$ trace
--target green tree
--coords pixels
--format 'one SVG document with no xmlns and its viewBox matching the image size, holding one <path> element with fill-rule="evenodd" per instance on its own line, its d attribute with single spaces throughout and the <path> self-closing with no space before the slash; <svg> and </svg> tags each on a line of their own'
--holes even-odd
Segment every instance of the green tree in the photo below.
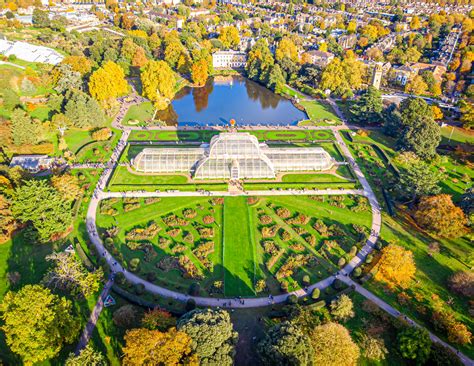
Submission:
<svg viewBox="0 0 474 366">
<path fill-rule="evenodd" d="M 106 123 L 106 115 L 96 100 L 84 93 L 76 90 L 68 100 L 65 106 L 65 116 L 75 127 L 80 128 L 103 127 Z"/>
<path fill-rule="evenodd" d="M 419 156 L 424 159 L 435 157 L 437 147 L 441 140 L 441 130 L 438 124 L 434 121 L 432 109 L 422 98 L 407 98 L 400 103 L 400 115 L 401 133 L 397 143 L 402 149 L 415 152 Z"/>
<path fill-rule="evenodd" d="M 436 194 L 440 192 L 440 188 L 438 185 L 443 175 L 437 170 L 431 169 L 430 166 L 422 161 L 417 161 L 405 167 L 400 170 L 399 182 L 396 187 L 400 195 L 405 198 L 412 200 L 421 196 Z"/>
<path fill-rule="evenodd" d="M 267 87 L 272 90 L 278 93 L 282 91 L 285 85 L 286 80 L 283 74 L 279 65 L 275 64 L 271 69 L 268 79 Z"/>
<path fill-rule="evenodd" d="M 36 180 L 32 179 L 24 182 L 24 184 L 17 188 L 14 193 L 14 198 L 12 206 L 12 212 L 16 218 L 24 223 L 31 222 L 38 233 L 41 241 L 46 242 L 50 240 L 56 235 L 62 234 L 71 226 L 72 222 L 71 203 L 63 198 L 61 194 L 56 190 L 45 180 Z"/>
<path fill-rule="evenodd" d="M 379 123 L 381 119 L 381 114 L 383 107 L 381 92 L 372 86 L 370 86 L 366 92 L 362 94 L 358 101 L 354 104 L 350 111 L 353 117 L 358 123 L 365 124 Z"/>
<path fill-rule="evenodd" d="M 48 11 L 44 11 L 38 8 L 33 9 L 32 20 L 32 24 L 40 28 L 50 27 L 49 26 L 50 24 L 49 13 Z"/>
<path fill-rule="evenodd" d="M 74 71 L 72 66 L 68 64 L 61 64 L 56 66 L 53 72 L 55 83 L 54 90 L 60 94 L 76 89 L 81 90 L 83 83 L 81 73 L 77 71 Z"/>
<path fill-rule="evenodd" d="M 342 294 L 339 298 L 332 301 L 330 305 L 330 311 L 332 316 L 337 320 L 345 321 L 350 318 L 354 317 L 355 313 L 354 313 L 352 300 L 346 294 Z"/>
<path fill-rule="evenodd" d="M 56 356 L 65 344 L 71 344 L 76 338 L 80 329 L 80 323 L 73 313 L 73 307 L 71 302 L 65 298 L 52 294 L 50 290 L 38 285 L 27 285 L 17 292 L 10 291 L 6 294 L 0 307 L 3 324 L 1 328 L 5 335 L 7 344 L 13 352 L 21 356 L 26 365 L 48 360 Z"/>
<path fill-rule="evenodd" d="M 104 356 L 99 352 L 94 350 L 90 344 L 80 351 L 81 352 L 77 356 L 73 353 L 71 353 L 65 363 L 65 366 L 106 366 L 107 362 Z"/>
<path fill-rule="evenodd" d="M 424 364 L 427 360 L 429 356 L 430 352 L 430 348 L 432 343 L 428 333 L 425 329 L 418 328 L 412 327 L 408 327 L 399 332 L 397 337 L 398 347 L 403 357 L 407 359 L 415 361 L 418 364 Z"/>
<path fill-rule="evenodd" d="M 464 365 L 454 351 L 436 342 L 432 342 L 431 350 L 427 364 L 437 366 L 462 366 Z"/>
<path fill-rule="evenodd" d="M 9 111 L 11 111 L 17 107 L 21 104 L 19 95 L 11 88 L 7 88 L 2 90 L 3 106 Z"/>
<path fill-rule="evenodd" d="M 31 145 L 35 144 L 39 141 L 40 125 L 32 120 L 32 118 L 23 110 L 18 108 L 13 111 L 11 116 L 12 128 L 12 135 L 14 144 L 18 146 L 21 145 Z"/>
<path fill-rule="evenodd" d="M 269 74 L 274 63 L 274 60 L 271 52 L 265 39 L 261 38 L 256 43 L 249 52 L 246 66 L 245 66 L 248 77 L 253 80 L 259 81 L 265 84 L 267 83 Z"/>
<path fill-rule="evenodd" d="M 155 103 L 155 107 L 159 110 L 163 110 L 168 106 L 175 94 L 175 89 L 176 79 L 175 74 L 168 64 L 163 61 L 149 61 L 143 68 L 141 75 L 141 80 L 143 88 L 143 95 Z"/>
<path fill-rule="evenodd" d="M 305 335 L 299 327 L 289 322 L 283 322 L 271 328 L 265 338 L 258 344 L 257 349 L 259 355 L 264 365 L 313 365 L 314 352 L 308 336 Z"/>
<path fill-rule="evenodd" d="M 191 346 L 194 352 L 198 355 L 202 364 L 232 365 L 235 352 L 235 345 L 239 334 L 233 330 L 233 328 L 228 311 L 207 309 L 203 310 L 197 309 L 183 315 L 178 322 L 177 329 L 187 334 L 192 340 Z"/>
</svg>

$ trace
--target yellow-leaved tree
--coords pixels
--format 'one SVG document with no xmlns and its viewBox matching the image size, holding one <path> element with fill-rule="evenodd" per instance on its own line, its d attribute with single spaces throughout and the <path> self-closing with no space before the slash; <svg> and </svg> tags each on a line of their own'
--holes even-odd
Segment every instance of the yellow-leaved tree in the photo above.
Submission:
<svg viewBox="0 0 474 366">
<path fill-rule="evenodd" d="M 286 37 L 284 37 L 279 43 L 275 51 L 275 58 L 277 61 L 281 61 L 285 57 L 290 59 L 295 62 L 299 61 L 298 60 L 298 53 L 296 45 L 293 42 L 290 38 Z"/>
<path fill-rule="evenodd" d="M 112 61 L 107 61 L 106 63 L 92 74 L 88 85 L 90 94 L 98 101 L 102 104 L 108 104 L 114 99 L 127 93 L 128 89 L 128 86 L 123 69 L 118 65 Z"/>
<path fill-rule="evenodd" d="M 416 271 L 416 266 L 413 257 L 413 253 L 409 250 L 407 250 L 400 246 L 394 244 L 390 244 L 383 248 L 381 257 L 378 264 L 378 270 L 375 276 L 376 280 L 382 281 L 405 288 L 409 285 Z"/>
<path fill-rule="evenodd" d="M 150 61 L 142 68 L 141 77 L 143 95 L 154 102 L 155 107 L 159 110 L 163 110 L 168 106 L 175 94 L 175 90 L 176 78 L 175 74 L 168 64 L 164 61 Z"/>
<path fill-rule="evenodd" d="M 239 31 L 234 26 L 230 26 L 228 27 L 224 27 L 221 31 L 218 38 L 222 43 L 225 48 L 231 48 L 235 49 L 239 45 L 240 41 Z"/>
<path fill-rule="evenodd" d="M 125 342 L 125 346 L 122 350 L 124 354 L 123 365 L 137 366 L 146 365 L 165 365 L 169 366 L 180 365 L 191 365 L 195 366 L 199 365 L 197 356 L 192 353 L 191 345 L 192 339 L 185 333 L 172 328 L 165 332 L 161 332 L 157 330 L 150 330 L 141 328 L 128 330 L 124 338 Z"/>
<path fill-rule="evenodd" d="M 199 86 L 203 86 L 206 82 L 208 78 L 209 72 L 209 67 L 208 63 L 205 59 L 201 59 L 193 64 L 191 68 L 191 75 L 193 82 Z"/>
</svg>

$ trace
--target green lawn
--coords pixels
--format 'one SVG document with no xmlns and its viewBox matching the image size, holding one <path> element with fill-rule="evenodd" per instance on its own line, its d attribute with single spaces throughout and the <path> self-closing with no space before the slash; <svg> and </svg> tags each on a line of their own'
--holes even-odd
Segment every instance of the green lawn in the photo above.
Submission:
<svg viewBox="0 0 474 366">
<path fill-rule="evenodd" d="M 140 104 L 131 106 L 123 119 L 122 124 L 127 125 L 143 125 L 143 123 L 152 119 L 154 112 L 154 108 L 152 102 L 145 102 Z M 139 124 L 136 123 L 130 124 L 129 121 L 133 121 L 136 120 L 140 122 Z"/>
<path fill-rule="evenodd" d="M 282 90 L 282 93 L 291 97 L 296 97 L 300 99 L 302 99 L 306 98 L 306 96 L 300 92 L 291 88 L 287 85 L 285 85 Z"/>
<path fill-rule="evenodd" d="M 458 145 L 456 144 L 463 143 L 474 144 L 474 132 L 463 129 L 456 127 L 446 126 L 441 128 L 442 139 L 441 144 Z"/>
<path fill-rule="evenodd" d="M 282 177 L 282 181 L 288 183 L 333 183 L 347 182 L 347 179 L 342 179 L 334 175 L 330 174 L 314 174 L 309 173 L 305 174 L 286 174 Z"/>
<path fill-rule="evenodd" d="M 327 120 L 334 121 L 336 125 L 341 122 L 338 116 L 334 112 L 331 106 L 325 102 L 314 100 L 308 101 L 304 100 L 299 103 L 305 108 L 307 114 L 310 120 L 318 122 L 320 121 Z"/>
<path fill-rule="evenodd" d="M 256 263 L 255 262 L 255 244 L 251 235 L 250 220 L 250 216 L 248 206 L 245 197 L 226 197 L 224 207 L 224 272 L 224 277 L 225 295 L 230 297 L 235 296 L 251 296 L 255 294 L 254 289 Z"/>
<path fill-rule="evenodd" d="M 76 154 L 80 148 L 89 143 L 93 142 L 90 131 L 72 128 L 65 131 L 64 137 L 68 146 L 70 150 Z"/>
</svg>

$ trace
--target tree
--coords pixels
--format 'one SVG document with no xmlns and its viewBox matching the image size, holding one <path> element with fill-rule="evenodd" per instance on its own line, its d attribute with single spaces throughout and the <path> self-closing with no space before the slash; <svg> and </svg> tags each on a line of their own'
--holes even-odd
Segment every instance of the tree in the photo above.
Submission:
<svg viewBox="0 0 474 366">
<path fill-rule="evenodd" d="M 471 188 L 466 189 L 465 193 L 462 195 L 460 200 L 459 205 L 465 214 L 471 225 L 474 220 L 474 187 L 469 187 Z"/>
<path fill-rule="evenodd" d="M 163 61 L 149 61 L 143 68 L 141 74 L 141 78 L 144 96 L 154 102 L 155 106 L 158 110 L 162 110 L 166 108 L 175 94 L 175 90 L 176 78 L 174 73 L 167 63 Z"/>
<path fill-rule="evenodd" d="M 111 61 L 107 61 L 104 65 L 92 74 L 88 85 L 90 94 L 98 101 L 102 103 L 109 103 L 111 100 L 127 93 L 128 89 L 128 86 L 123 69 L 118 65 Z"/>
<path fill-rule="evenodd" d="M 0 244 L 5 242 L 11 238 L 11 235 L 17 227 L 17 223 L 11 211 L 11 199 L 4 194 L 0 194 Z M 7 178 L 0 176 L 0 181 L 6 180 Z M 10 185 L 9 181 L 7 184 Z"/>
<path fill-rule="evenodd" d="M 463 124 L 463 128 L 470 129 L 474 127 L 474 104 L 468 101 L 461 100 L 460 104 L 460 108 L 461 116 L 460 120 Z"/>
<path fill-rule="evenodd" d="M 249 52 L 246 66 L 245 66 L 248 77 L 253 80 L 258 81 L 265 84 L 267 83 L 269 74 L 274 63 L 274 60 L 271 52 L 265 39 L 260 38 L 255 44 Z"/>
<path fill-rule="evenodd" d="M 408 327 L 398 333 L 397 339 L 398 343 L 398 347 L 403 357 L 407 359 L 416 361 L 417 364 L 424 364 L 427 360 L 430 354 L 431 340 L 429 334 L 425 329 L 412 327 Z"/>
<path fill-rule="evenodd" d="M 351 114 L 355 120 L 359 123 L 364 124 L 369 124 L 376 123 L 380 122 L 381 118 L 381 114 L 383 107 L 381 92 L 374 87 L 370 86 L 367 90 L 359 99 L 353 106 L 350 110 Z"/>
<path fill-rule="evenodd" d="M 351 34 L 356 33 L 357 27 L 357 23 L 354 21 L 350 21 L 348 24 L 346 29 L 349 34 Z"/>
<path fill-rule="evenodd" d="M 54 263 L 54 266 L 48 271 L 43 279 L 43 283 L 48 287 L 54 289 L 58 289 L 68 292 L 74 296 L 78 296 L 84 298 L 93 294 L 99 290 L 101 282 L 103 278 L 103 270 L 100 268 L 94 272 L 90 272 L 83 266 L 81 261 L 76 256 L 66 252 L 59 252 L 51 254 L 46 257 L 46 260 Z"/>
<path fill-rule="evenodd" d="M 354 317 L 355 314 L 353 310 L 353 305 L 352 301 L 348 295 L 344 294 L 337 299 L 331 301 L 330 308 L 331 315 L 337 320 L 346 321 L 350 318 Z"/>
<path fill-rule="evenodd" d="M 442 110 L 436 105 L 432 105 L 431 107 L 433 114 L 433 118 L 436 120 L 441 120 L 444 116 Z"/>
<path fill-rule="evenodd" d="M 427 164 L 422 161 L 418 160 L 404 167 L 400 170 L 399 181 L 396 186 L 397 190 L 401 196 L 413 200 L 421 196 L 435 194 L 439 193 L 441 189 L 438 185 L 441 180 L 442 176 L 441 172 L 434 170 Z"/>
<path fill-rule="evenodd" d="M 466 217 L 461 209 L 453 204 L 451 196 L 447 194 L 441 194 L 439 195 L 421 197 L 414 213 L 414 217 L 418 224 L 423 227 L 439 236 L 455 238 L 464 235 L 466 232 L 465 224 L 467 223 Z"/>
<path fill-rule="evenodd" d="M 278 93 L 280 93 L 283 89 L 285 85 L 286 81 L 284 76 L 279 65 L 277 64 L 276 64 L 272 66 L 268 79 L 267 87 L 272 90 Z"/>
<path fill-rule="evenodd" d="M 141 322 L 142 326 L 143 327 L 150 330 L 158 330 L 163 332 L 167 330 L 172 327 L 176 327 L 176 319 L 168 312 L 159 308 L 155 308 L 155 309 L 147 311 L 144 315 Z"/>
<path fill-rule="evenodd" d="M 13 110 L 21 104 L 19 95 L 11 88 L 7 88 L 2 90 L 2 93 L 3 105 L 6 110 L 11 111 Z"/>
<path fill-rule="evenodd" d="M 80 72 L 74 71 L 72 66 L 68 64 L 58 64 L 53 70 L 53 77 L 54 87 L 55 91 L 61 94 L 65 93 L 74 89 L 81 90 L 83 85 L 82 77 Z"/>
<path fill-rule="evenodd" d="M 282 38 L 277 47 L 275 51 L 275 59 L 278 63 L 279 62 L 285 58 L 285 57 L 288 58 L 294 62 L 298 62 L 298 51 L 296 46 L 293 41 L 289 38 L 287 37 L 283 37 L 285 38 Z"/>
<path fill-rule="evenodd" d="M 110 128 L 106 127 L 102 128 L 95 130 L 91 133 L 91 137 L 96 141 L 105 141 L 109 139 L 112 135 L 112 132 Z"/>
<path fill-rule="evenodd" d="M 374 337 L 366 334 L 362 334 L 359 344 L 362 349 L 362 353 L 364 357 L 370 360 L 376 361 L 380 361 L 384 360 L 386 355 L 388 352 L 387 348 L 385 347 L 384 340 L 381 338 Z"/>
<path fill-rule="evenodd" d="M 42 28 L 49 27 L 50 23 L 49 15 L 48 11 L 44 11 L 36 7 L 33 11 L 32 18 L 32 24 L 40 28 Z"/>
<path fill-rule="evenodd" d="M 441 140 L 441 131 L 439 125 L 434 122 L 432 110 L 428 104 L 421 98 L 407 98 L 401 102 L 400 109 L 401 113 L 400 120 L 402 131 L 398 141 L 399 146 L 403 149 L 415 152 L 419 156 L 424 159 L 435 157 L 437 147 Z"/>
<path fill-rule="evenodd" d="M 310 335 L 311 342 L 314 350 L 314 364 L 318 365 L 333 366 L 349 366 L 356 365 L 359 357 L 359 349 L 355 343 L 353 342 L 347 329 L 341 325 L 333 322 L 329 322 L 327 323 L 316 327 Z"/>
<path fill-rule="evenodd" d="M 166 332 L 161 332 L 157 330 L 150 330 L 141 328 L 127 331 L 124 338 L 125 342 L 125 346 L 122 350 L 124 354 L 123 363 L 125 366 L 160 365 L 174 366 L 175 365 L 185 365 L 196 366 L 199 364 L 196 356 L 192 353 L 191 338 L 185 333 L 172 328 Z"/>
<path fill-rule="evenodd" d="M 474 298 L 474 271 L 458 271 L 449 278 L 448 283 L 449 288 L 453 291 L 466 297 L 470 299 Z"/>
<path fill-rule="evenodd" d="M 131 328 L 137 326 L 137 319 L 138 315 L 135 306 L 130 304 L 122 306 L 113 313 L 113 320 L 116 325 L 123 328 Z"/>
<path fill-rule="evenodd" d="M 203 310 L 197 309 L 187 313 L 180 318 L 177 326 L 178 330 L 187 333 L 192 340 L 191 347 L 200 359 L 201 363 L 205 364 L 232 365 L 235 351 L 235 346 L 238 335 L 233 329 L 228 311 L 207 309 Z"/>
<path fill-rule="evenodd" d="M 230 27 L 225 27 L 221 29 L 218 39 L 221 41 L 223 46 L 227 49 L 232 48 L 232 49 L 236 49 L 239 45 L 240 41 L 239 31 L 233 26 L 228 26 Z"/>
<path fill-rule="evenodd" d="M 71 203 L 63 198 L 61 194 L 44 180 L 32 180 L 27 181 L 15 190 L 12 208 L 12 212 L 15 218 L 25 223 L 31 222 L 38 233 L 41 241 L 46 242 L 53 239 L 57 236 L 62 234 L 72 225 Z"/>
<path fill-rule="evenodd" d="M 314 357 L 313 349 L 309 339 L 302 331 L 299 327 L 287 321 L 276 325 L 269 330 L 265 338 L 258 344 L 257 349 L 259 355 L 264 365 L 311 365 Z"/>
<path fill-rule="evenodd" d="M 421 23 L 419 17 L 414 15 L 410 23 L 410 29 L 415 30 L 419 29 L 421 27 Z"/>
<path fill-rule="evenodd" d="M 81 195 L 82 191 L 81 187 L 79 185 L 79 181 L 77 176 L 68 173 L 60 175 L 56 175 L 51 178 L 51 183 L 54 188 L 62 195 L 65 200 L 73 201 Z"/>
<path fill-rule="evenodd" d="M 65 363 L 65 366 L 107 366 L 107 362 L 104 356 L 99 352 L 94 350 L 90 344 L 83 348 L 77 356 L 73 353 L 71 353 Z"/>
<path fill-rule="evenodd" d="M 35 144 L 39 141 L 40 126 L 35 122 L 31 118 L 23 109 L 17 108 L 12 113 L 11 117 L 12 127 L 12 131 L 13 143 L 18 146 L 23 145 L 29 145 Z"/>
<path fill-rule="evenodd" d="M 324 90 L 328 89 L 337 95 L 343 96 L 351 94 L 353 89 L 358 89 L 362 84 L 362 77 L 364 72 L 362 63 L 353 57 L 347 57 L 342 61 L 338 58 L 333 59 L 324 70 L 321 76 L 320 88 Z"/>
<path fill-rule="evenodd" d="M 427 93 L 428 87 L 428 86 L 420 75 L 416 75 L 413 79 L 408 82 L 405 87 L 405 92 L 408 93 L 418 95 L 422 95 Z"/>
<path fill-rule="evenodd" d="M 438 366 L 462 366 L 464 365 L 456 354 L 455 352 L 439 343 L 433 341 L 429 357 L 427 364 Z"/>
<path fill-rule="evenodd" d="M 84 56 L 67 56 L 62 60 L 62 64 L 70 65 L 72 69 L 74 72 L 78 72 L 82 75 L 85 75 L 90 73 L 92 69 L 92 64 L 91 60 Z"/>
<path fill-rule="evenodd" d="M 137 48 L 134 55 L 132 59 L 132 66 L 140 68 L 144 66 L 148 61 L 145 51 L 142 47 L 137 47 Z"/>
<path fill-rule="evenodd" d="M 0 307 L 3 323 L 1 328 L 5 335 L 7 344 L 14 353 L 19 354 L 27 365 L 48 360 L 56 356 L 65 344 L 71 344 L 76 338 L 80 329 L 80 323 L 73 313 L 73 307 L 71 301 L 53 294 L 49 290 L 37 285 L 27 285 L 17 292 L 10 291 L 6 294 Z"/>
<path fill-rule="evenodd" d="M 80 128 L 103 127 L 106 123 L 106 115 L 96 100 L 84 93 L 76 90 L 72 95 L 67 102 L 65 106 L 65 117 L 70 120 L 73 126 Z"/>
<path fill-rule="evenodd" d="M 208 63 L 205 59 L 201 59 L 193 64 L 191 68 L 191 75 L 193 82 L 199 86 L 201 86 L 205 85 L 209 75 L 209 67 Z"/>
<path fill-rule="evenodd" d="M 376 280 L 380 281 L 384 281 L 388 283 L 398 285 L 404 289 L 408 286 L 416 272 L 416 268 L 412 252 L 394 244 L 390 244 L 381 250 L 382 255 L 378 263 L 378 270 L 375 276 Z"/>
</svg>

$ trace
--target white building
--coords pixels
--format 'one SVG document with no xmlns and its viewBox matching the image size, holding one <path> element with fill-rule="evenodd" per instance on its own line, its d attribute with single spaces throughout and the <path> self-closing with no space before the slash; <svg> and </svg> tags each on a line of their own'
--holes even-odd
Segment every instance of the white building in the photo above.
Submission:
<svg viewBox="0 0 474 366">
<path fill-rule="evenodd" d="M 212 55 L 213 59 L 213 68 L 242 68 L 246 65 L 247 57 L 246 53 L 232 50 L 226 51 L 217 51 Z"/>
<path fill-rule="evenodd" d="M 263 143 L 259 143 L 257 138 L 249 133 L 235 132 L 217 134 L 212 138 L 210 144 L 204 144 L 197 148 L 145 148 L 136 156 L 132 163 L 135 169 L 140 172 L 158 174 L 162 173 L 185 172 L 197 179 L 230 179 L 275 178 L 279 172 L 308 171 L 319 171 L 331 169 L 335 162 L 328 153 L 321 147 L 306 147 L 292 148 L 270 147 Z"/>
<path fill-rule="evenodd" d="M 34 62 L 50 64 L 55 65 L 59 63 L 63 60 L 64 56 L 59 53 L 53 49 L 47 47 L 34 45 L 25 42 L 17 41 L 0 40 L 0 54 L 7 56 L 15 55 L 19 59 L 30 62 Z"/>
<path fill-rule="evenodd" d="M 46 155 L 19 155 L 21 156 L 16 156 L 12 158 L 10 163 L 10 167 L 18 166 L 27 171 L 31 173 L 38 173 L 38 172 L 50 169 L 53 164 L 55 159 Z"/>
</svg>

